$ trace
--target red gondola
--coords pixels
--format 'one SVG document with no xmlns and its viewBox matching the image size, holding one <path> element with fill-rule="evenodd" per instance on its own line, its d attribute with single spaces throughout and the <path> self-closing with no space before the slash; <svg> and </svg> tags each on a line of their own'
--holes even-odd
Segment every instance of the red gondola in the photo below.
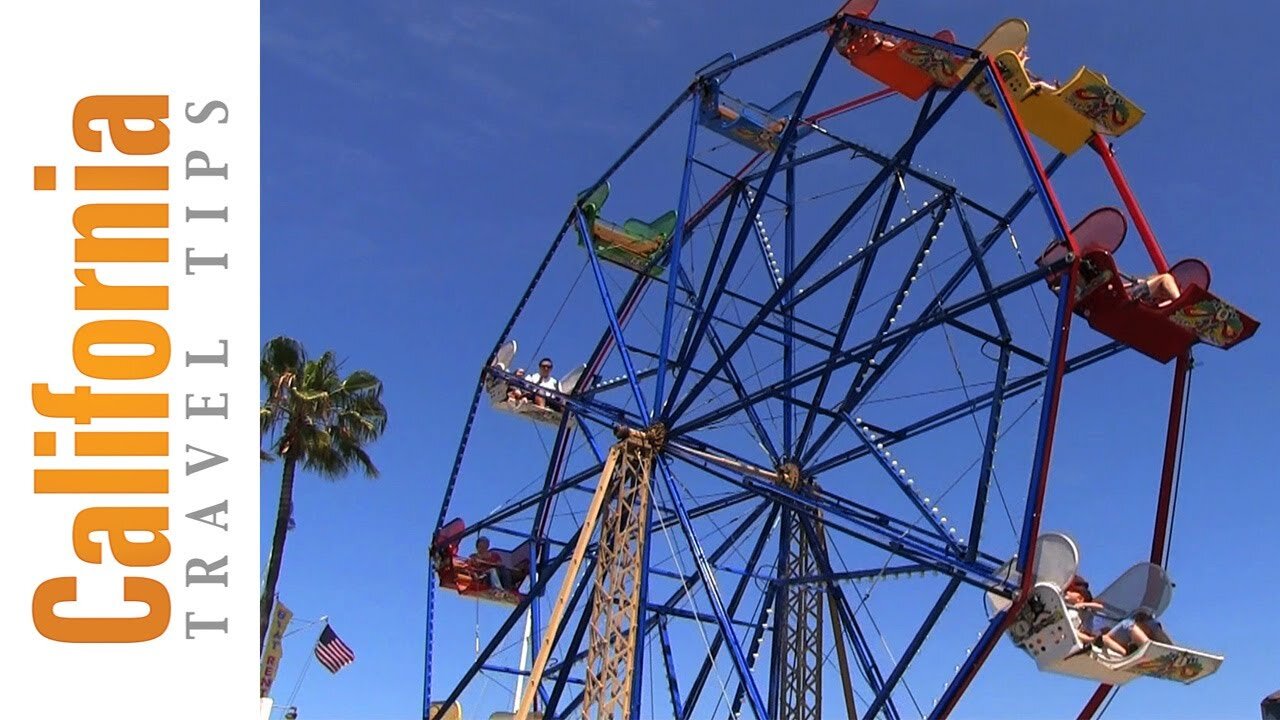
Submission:
<svg viewBox="0 0 1280 720">
<path fill-rule="evenodd" d="M 1180 290 L 1180 296 L 1171 302 L 1158 304 L 1133 293 L 1134 282 L 1120 271 L 1114 257 L 1127 232 L 1127 220 L 1117 208 L 1105 207 L 1093 211 L 1072 229 L 1081 252 L 1076 285 L 1075 311 L 1096 330 L 1165 364 L 1199 342 L 1227 349 L 1251 337 L 1259 327 L 1258 321 L 1209 292 L 1211 274 L 1206 264 L 1197 259 L 1185 259 L 1169 269 Z M 1051 246 L 1037 262 L 1043 266 L 1059 260 L 1067 251 L 1066 244 L 1059 242 Z M 1048 277 L 1050 287 L 1057 290 L 1061 274 Z"/>
<path fill-rule="evenodd" d="M 437 573 L 441 587 L 455 591 L 460 595 L 506 604 L 515 605 L 525 597 L 518 589 L 530 573 L 532 542 L 528 541 L 511 550 L 493 549 L 488 552 L 495 558 L 492 562 L 458 554 L 460 542 L 466 530 L 465 522 L 460 518 L 455 518 L 441 528 L 436 535 L 431 550 L 431 559 Z"/>
</svg>

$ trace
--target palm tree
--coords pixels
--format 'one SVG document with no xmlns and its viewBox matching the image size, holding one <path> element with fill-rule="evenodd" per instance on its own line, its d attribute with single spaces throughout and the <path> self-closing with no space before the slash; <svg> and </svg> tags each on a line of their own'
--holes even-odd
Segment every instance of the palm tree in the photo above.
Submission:
<svg viewBox="0 0 1280 720">
<path fill-rule="evenodd" d="M 370 372 L 358 369 L 343 378 L 333 352 L 326 352 L 317 360 L 308 360 L 302 344 L 289 337 L 278 337 L 266 343 L 262 351 L 261 372 L 265 393 L 260 412 L 261 436 L 268 449 L 263 451 L 263 459 L 282 458 L 283 466 L 277 515 L 260 606 L 260 649 L 264 645 L 284 552 L 285 539 L 292 515 L 294 478 L 298 465 L 327 479 L 336 480 L 359 468 L 368 477 L 377 477 L 378 472 L 365 448 L 385 431 L 388 413 L 381 400 L 382 382 Z"/>
</svg>

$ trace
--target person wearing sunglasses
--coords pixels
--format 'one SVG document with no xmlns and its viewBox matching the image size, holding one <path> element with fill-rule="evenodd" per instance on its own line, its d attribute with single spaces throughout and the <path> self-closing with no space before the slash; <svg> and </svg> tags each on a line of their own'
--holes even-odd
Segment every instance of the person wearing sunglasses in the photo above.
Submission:
<svg viewBox="0 0 1280 720">
<path fill-rule="evenodd" d="M 545 357 L 539 360 L 538 371 L 526 376 L 525 380 L 541 388 L 557 392 L 561 391 L 560 384 L 552 374 L 553 364 L 551 358 Z M 549 395 L 540 392 L 532 396 L 532 400 L 538 407 L 547 407 Z M 550 406 L 557 410 L 561 409 L 558 403 L 552 400 Z"/>
</svg>

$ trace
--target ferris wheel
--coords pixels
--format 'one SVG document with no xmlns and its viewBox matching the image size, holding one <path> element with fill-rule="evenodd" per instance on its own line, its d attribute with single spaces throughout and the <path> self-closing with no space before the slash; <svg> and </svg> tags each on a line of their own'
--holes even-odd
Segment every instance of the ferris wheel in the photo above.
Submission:
<svg viewBox="0 0 1280 720">
<path fill-rule="evenodd" d="M 1099 687 L 1081 715 L 1090 718 L 1114 689 L 1132 680 L 1193 682 L 1213 673 L 1223 660 L 1192 637 L 1176 643 L 1157 623 L 1173 592 L 1164 561 L 1193 346 L 1233 347 L 1256 333 L 1258 322 L 1212 293 L 1209 267 L 1197 258 L 1169 264 L 1108 142 L 1139 125 L 1144 112 L 1099 73 L 1083 66 L 1067 84 L 1045 83 L 1027 65 L 1028 24 L 1002 21 L 974 50 L 944 30 L 931 36 L 875 20 L 875 0 L 852 0 L 831 17 L 741 57 L 729 53 L 709 62 L 624 154 L 566 204 L 566 217 L 482 367 L 432 538 L 424 717 L 461 718 L 460 704 L 479 683 L 510 682 L 500 717 L 700 718 L 947 717 L 1003 637 L 1027 654 L 1026 669 L 1075 676 Z M 1151 554 L 1094 597 L 1078 568 L 1089 548 L 1040 527 L 1065 376 L 1122 355 L 1140 355 L 1151 372 L 1173 363 L 1173 389 Z M 1071 219 L 1064 214 L 1050 177 L 1093 154 L 1103 163 L 1118 202 Z M 471 600 L 490 604 L 495 621 L 469 653 L 437 640 Z M 798 89 L 769 83 L 777 75 L 753 70 L 785 55 L 808 57 L 809 73 Z M 664 156 L 675 167 L 670 185 L 654 187 L 654 166 Z M 460 486 L 484 501 L 455 505 Z M 1132 225 L 1143 247 L 1121 246 Z M 1046 165 L 1035 143 L 1057 151 Z"/>
</svg>

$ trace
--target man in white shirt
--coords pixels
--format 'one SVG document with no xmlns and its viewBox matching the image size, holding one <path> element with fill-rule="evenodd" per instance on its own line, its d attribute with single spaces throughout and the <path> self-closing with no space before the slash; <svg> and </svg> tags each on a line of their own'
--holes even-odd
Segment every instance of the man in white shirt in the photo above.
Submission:
<svg viewBox="0 0 1280 720">
<path fill-rule="evenodd" d="M 552 359 L 545 357 L 539 361 L 539 371 L 526 376 L 525 380 L 539 387 L 557 392 L 561 391 L 559 383 L 551 374 L 553 368 Z M 533 396 L 532 400 L 538 407 L 546 407 L 549 395 L 539 392 Z M 561 409 L 558 403 L 552 401 L 552 409 Z"/>
</svg>

